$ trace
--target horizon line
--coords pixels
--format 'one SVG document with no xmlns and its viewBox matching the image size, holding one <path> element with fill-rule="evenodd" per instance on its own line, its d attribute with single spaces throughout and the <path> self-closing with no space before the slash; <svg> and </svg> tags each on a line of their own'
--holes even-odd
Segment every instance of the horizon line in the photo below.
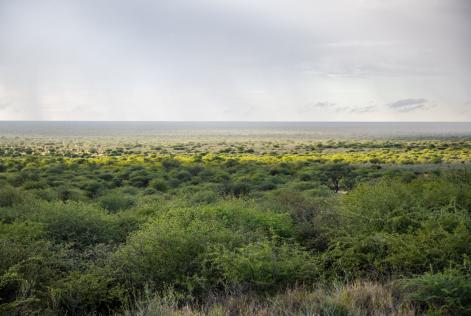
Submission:
<svg viewBox="0 0 471 316">
<path fill-rule="evenodd" d="M 16 122 L 27 123 L 31 122 L 38 123 L 52 123 L 56 122 L 65 123 L 85 122 L 108 123 L 451 123 L 471 123 L 471 121 L 346 121 L 320 121 L 298 120 L 206 120 L 208 121 L 200 120 L 127 120 L 0 120 L 0 123 Z"/>
</svg>

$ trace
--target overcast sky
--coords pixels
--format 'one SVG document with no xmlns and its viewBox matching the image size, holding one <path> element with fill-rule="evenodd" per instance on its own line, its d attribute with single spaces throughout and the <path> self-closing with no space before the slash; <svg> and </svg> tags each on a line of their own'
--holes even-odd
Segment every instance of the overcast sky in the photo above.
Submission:
<svg viewBox="0 0 471 316">
<path fill-rule="evenodd" d="M 471 0 L 175 0 L 0 0 L 0 120 L 260 120 L 345 121 L 471 121 Z"/>
</svg>

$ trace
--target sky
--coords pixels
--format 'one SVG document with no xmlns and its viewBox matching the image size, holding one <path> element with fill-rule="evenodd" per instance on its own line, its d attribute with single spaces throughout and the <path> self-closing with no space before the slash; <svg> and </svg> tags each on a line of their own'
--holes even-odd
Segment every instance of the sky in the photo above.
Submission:
<svg viewBox="0 0 471 316">
<path fill-rule="evenodd" d="M 93 120 L 220 121 L 471 121 L 471 0 L 143 0 L 0 0 L 0 120 Z"/>
</svg>

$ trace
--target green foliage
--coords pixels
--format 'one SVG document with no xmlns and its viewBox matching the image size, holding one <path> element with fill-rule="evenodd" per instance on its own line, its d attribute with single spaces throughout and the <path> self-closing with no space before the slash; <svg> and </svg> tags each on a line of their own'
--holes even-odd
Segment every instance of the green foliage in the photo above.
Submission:
<svg viewBox="0 0 471 316">
<path fill-rule="evenodd" d="M 73 202 L 65 203 L 54 202 L 56 203 L 43 203 L 36 205 L 34 210 L 32 210 L 31 218 L 36 221 L 43 224 L 45 233 L 47 238 L 57 243 L 69 244 L 74 247 L 81 248 L 99 243 L 117 242 L 125 238 L 122 231 L 119 230 L 116 224 L 116 220 L 104 210 L 96 208 L 91 205 Z"/>
<path fill-rule="evenodd" d="M 234 249 L 228 249 L 224 246 L 214 247 L 210 256 L 211 260 L 221 271 L 225 282 L 230 286 L 242 286 L 245 290 L 250 289 L 257 291 L 274 291 L 297 283 L 312 282 L 315 280 L 316 272 L 315 265 L 310 255 L 296 244 L 281 242 L 274 240 L 263 239 Z"/>
<path fill-rule="evenodd" d="M 166 181 L 162 179 L 156 178 L 152 180 L 151 180 L 149 184 L 150 187 L 158 191 L 162 192 L 166 192 L 169 188 L 169 187 Z"/>
<path fill-rule="evenodd" d="M 7 185 L 1 185 L 0 190 L 0 207 L 5 207 L 12 206 L 12 205 L 20 203 L 23 199 L 23 194 L 17 189 Z"/>
<path fill-rule="evenodd" d="M 82 190 L 74 187 L 63 185 L 61 185 L 55 189 L 59 199 L 63 201 L 69 201 L 67 200 L 76 201 L 83 201 L 87 200 L 86 194 L 87 193 Z"/>
<path fill-rule="evenodd" d="M 95 313 L 108 314 L 112 311 L 113 307 L 118 306 L 122 303 L 124 290 L 113 285 L 113 279 L 102 271 L 90 271 L 86 273 L 73 272 L 60 281 L 60 287 L 53 288 L 50 292 L 51 294 L 50 300 L 55 310 L 61 311 L 61 313 L 69 315 L 83 315 Z"/>
<path fill-rule="evenodd" d="M 172 285 L 179 290 L 190 293 L 204 284 L 204 275 L 202 275 L 204 256 L 209 246 L 214 243 L 235 243 L 243 237 L 239 234 L 234 234 L 220 223 L 214 219 L 198 216 L 198 212 L 184 209 L 175 209 L 170 212 L 161 215 L 154 219 L 141 230 L 131 236 L 127 243 L 119 250 L 114 259 L 115 263 L 119 268 L 119 273 L 126 283 L 142 289 L 146 284 L 160 290 L 164 285 Z"/>
<path fill-rule="evenodd" d="M 428 273 L 405 281 L 404 286 L 410 300 L 430 309 L 443 311 L 450 315 L 471 315 L 471 276 L 457 270 L 445 270 L 447 271 L 436 273 Z"/>
<path fill-rule="evenodd" d="M 130 196 L 118 193 L 109 193 L 106 195 L 102 196 L 99 200 L 99 205 L 110 212 L 115 212 L 127 209 L 135 205 L 135 199 Z"/>
<path fill-rule="evenodd" d="M 467 256 L 471 256 L 471 250 L 468 246 L 471 241 L 471 220 L 469 211 L 460 209 L 456 203 L 459 192 L 455 189 L 459 184 L 436 179 L 419 179 L 409 183 L 392 180 L 381 181 L 372 185 L 360 185 L 343 199 L 343 209 L 340 215 L 341 224 L 337 229 L 337 235 L 332 242 L 330 249 L 322 255 L 323 260 L 337 274 L 342 274 L 352 277 L 374 275 L 381 277 L 396 275 L 409 275 L 427 272 L 431 268 L 440 271 L 455 262 L 460 262 Z M 440 194 L 436 196 L 438 188 Z"/>
<path fill-rule="evenodd" d="M 241 204 L 237 207 L 227 203 L 223 203 L 216 206 L 195 209 L 181 208 L 174 208 L 157 216 L 141 230 L 132 236 L 124 246 L 117 253 L 114 260 L 120 268 L 120 274 L 126 277 L 126 282 L 142 288 L 147 284 L 151 284 L 154 288 L 162 290 L 162 286 L 170 285 L 185 293 L 196 295 L 220 282 L 211 257 L 213 246 L 220 245 L 231 249 L 248 241 L 257 239 L 264 234 L 269 234 L 276 232 L 283 236 L 290 233 L 289 219 L 283 216 L 250 209 Z"/>
<path fill-rule="evenodd" d="M 320 177 L 321 181 L 337 193 L 341 188 L 346 188 L 346 189 L 350 188 L 350 184 L 346 180 L 352 171 L 352 167 L 348 164 L 344 163 L 333 163 L 327 164 L 322 166 L 320 170 L 321 172 Z"/>
<path fill-rule="evenodd" d="M 2 259 L 0 262 L 0 274 L 4 272 L 13 265 L 26 259 L 30 255 L 35 253 L 36 249 L 43 246 L 44 242 L 40 240 L 44 235 L 43 227 L 41 224 L 29 221 L 15 221 L 15 222 L 7 224 L 0 222 L 0 252 Z"/>
<path fill-rule="evenodd" d="M 320 143 L 248 142 L 233 144 L 221 143 L 137 144 L 124 142 L 119 145 L 103 144 L 85 140 L 78 146 L 74 143 L 36 140 L 0 145 L 2 171 L 0 175 L 0 314 L 15 315 L 107 315 L 167 313 L 231 314 L 396 315 L 422 313 L 469 314 L 469 259 L 471 255 L 471 174 L 459 161 L 471 161 L 469 140 L 431 141 L 328 141 Z M 396 288 L 391 286 L 404 278 L 404 287 Z M 138 303 L 145 295 L 149 304 Z"/>
</svg>

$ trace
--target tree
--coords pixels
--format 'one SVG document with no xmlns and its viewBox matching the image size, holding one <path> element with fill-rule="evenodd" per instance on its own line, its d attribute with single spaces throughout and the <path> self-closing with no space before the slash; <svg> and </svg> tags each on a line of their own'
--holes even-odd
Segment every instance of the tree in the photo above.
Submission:
<svg viewBox="0 0 471 316">
<path fill-rule="evenodd" d="M 352 168 L 349 164 L 343 163 L 331 163 L 322 166 L 320 170 L 321 171 L 321 175 L 320 179 L 322 183 L 326 185 L 337 193 L 340 189 L 341 181 L 348 177 L 352 173 Z"/>
</svg>

